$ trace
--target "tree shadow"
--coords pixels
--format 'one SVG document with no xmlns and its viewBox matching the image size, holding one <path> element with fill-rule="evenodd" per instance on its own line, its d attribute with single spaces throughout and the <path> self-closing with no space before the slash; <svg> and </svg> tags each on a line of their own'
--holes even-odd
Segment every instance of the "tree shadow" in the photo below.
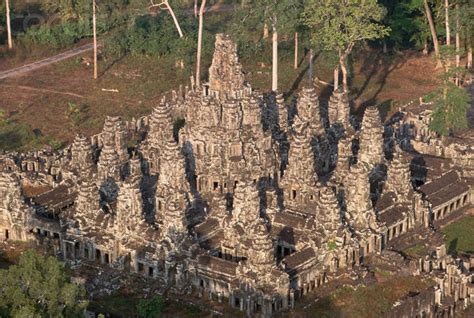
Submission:
<svg viewBox="0 0 474 318">
<path fill-rule="evenodd" d="M 363 113 L 367 107 L 377 104 L 379 95 L 386 85 L 389 75 L 395 70 L 403 66 L 410 57 L 402 59 L 397 57 L 393 58 L 387 58 L 385 54 L 381 51 L 377 51 L 375 54 L 369 53 L 366 57 L 361 67 L 366 79 L 355 95 L 353 100 L 360 98 L 368 89 L 373 79 L 377 79 L 377 88 L 369 99 L 365 100 L 357 109 L 357 114 L 363 114 Z"/>
<path fill-rule="evenodd" d="M 112 63 L 107 63 L 106 67 L 100 72 L 99 77 L 101 77 L 103 76 L 118 63 L 124 59 L 126 55 L 127 54 L 123 54 L 115 58 L 110 62 Z"/>
<path fill-rule="evenodd" d="M 297 91 L 300 86 L 301 82 L 303 81 L 304 77 L 308 75 L 307 73 L 309 70 L 309 63 L 307 64 L 303 70 L 302 69 L 293 83 L 289 91 L 285 93 L 284 94 L 285 99 L 291 96 Z M 314 54 L 313 58 L 311 62 L 314 63 L 314 61 L 318 58 L 321 53 L 319 52 L 315 54 Z M 307 58 L 303 57 L 303 61 Z"/>
<path fill-rule="evenodd" d="M 455 255 L 457 251 L 458 239 L 457 237 L 449 242 L 448 250 L 448 254 Z"/>
</svg>

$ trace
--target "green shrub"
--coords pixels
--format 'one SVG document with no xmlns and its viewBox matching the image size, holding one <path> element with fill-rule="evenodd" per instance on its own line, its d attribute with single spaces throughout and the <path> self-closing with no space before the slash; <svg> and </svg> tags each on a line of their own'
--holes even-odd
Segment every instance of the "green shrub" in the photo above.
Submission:
<svg viewBox="0 0 474 318">
<path fill-rule="evenodd" d="M 140 317 L 149 318 L 153 318 L 160 317 L 163 310 L 166 305 L 165 301 L 161 296 L 157 295 L 150 299 L 145 299 L 141 300 L 137 306 L 137 310 Z"/>
</svg>

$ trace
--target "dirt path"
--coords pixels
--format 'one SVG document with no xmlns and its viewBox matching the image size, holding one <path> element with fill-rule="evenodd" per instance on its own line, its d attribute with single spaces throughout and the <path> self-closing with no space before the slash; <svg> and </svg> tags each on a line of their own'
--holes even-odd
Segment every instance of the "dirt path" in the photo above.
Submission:
<svg viewBox="0 0 474 318">
<path fill-rule="evenodd" d="M 6 71 L 0 72 L 0 80 L 11 77 L 20 75 L 40 68 L 46 66 L 59 62 L 89 51 L 93 49 L 93 45 L 94 44 L 90 43 L 77 48 L 72 49 L 54 56 L 35 62 L 19 67 Z"/>
<path fill-rule="evenodd" d="M 16 85 L 1 85 L 4 87 L 20 89 L 22 89 L 30 91 L 44 93 L 48 93 L 64 95 L 70 96 L 78 98 L 84 98 L 84 96 L 82 95 L 77 94 L 69 92 L 65 92 L 49 89 L 37 88 L 28 86 Z"/>
</svg>

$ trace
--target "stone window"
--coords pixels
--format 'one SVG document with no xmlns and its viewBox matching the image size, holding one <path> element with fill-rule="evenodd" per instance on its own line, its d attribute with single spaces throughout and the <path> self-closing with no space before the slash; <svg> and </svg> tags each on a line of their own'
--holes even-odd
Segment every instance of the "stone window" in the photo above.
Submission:
<svg viewBox="0 0 474 318">
<path fill-rule="evenodd" d="M 5 239 L 9 239 L 9 231 L 7 228 L 5 231 Z"/>
<path fill-rule="evenodd" d="M 461 204 L 465 205 L 467 201 L 467 195 L 468 194 L 464 195 L 463 199 L 463 203 Z"/>
<path fill-rule="evenodd" d="M 239 143 L 235 143 L 237 144 L 231 144 L 229 150 L 229 156 L 232 157 L 238 157 L 242 156 L 242 145 Z"/>
<path fill-rule="evenodd" d="M 213 182 L 213 189 L 214 191 L 218 190 L 219 186 L 219 182 Z"/>
<path fill-rule="evenodd" d="M 297 195 L 297 191 L 296 190 L 292 190 L 291 193 L 291 199 L 294 200 L 295 200 Z"/>
<path fill-rule="evenodd" d="M 86 246 L 84 249 L 84 256 L 87 260 L 89 257 L 89 250 Z"/>
<path fill-rule="evenodd" d="M 138 262 L 138 272 L 140 273 L 144 271 L 144 264 L 140 262 Z"/>
<path fill-rule="evenodd" d="M 198 157 L 203 157 L 205 153 L 205 151 L 204 144 L 199 142 L 197 144 L 196 142 L 195 149 L 195 155 Z"/>
<path fill-rule="evenodd" d="M 154 269 L 153 267 L 149 267 L 148 270 L 148 275 L 149 277 L 153 277 L 154 275 Z"/>
<path fill-rule="evenodd" d="M 110 260 L 109 258 L 109 254 L 106 253 L 104 256 L 105 262 L 107 264 L 109 264 Z"/>
</svg>

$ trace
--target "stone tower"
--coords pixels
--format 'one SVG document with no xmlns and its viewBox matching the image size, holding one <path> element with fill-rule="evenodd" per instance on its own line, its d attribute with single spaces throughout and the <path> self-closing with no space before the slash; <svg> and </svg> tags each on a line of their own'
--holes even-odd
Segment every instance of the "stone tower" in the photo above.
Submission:
<svg viewBox="0 0 474 318">
<path fill-rule="evenodd" d="M 244 85 L 244 76 L 241 65 L 238 58 L 236 45 L 228 35 L 218 34 L 216 36 L 215 49 L 212 64 L 209 70 L 209 89 L 212 94 L 216 94 L 221 98 L 234 98 L 241 96 Z"/>
<path fill-rule="evenodd" d="M 142 152 L 144 157 L 147 161 L 150 174 L 158 174 L 160 171 L 160 166 L 162 159 L 162 150 L 168 140 L 173 137 L 173 128 L 169 105 L 162 101 L 153 110 L 149 120 L 149 130 Z"/>
<path fill-rule="evenodd" d="M 71 149 L 72 162 L 71 163 L 74 168 L 82 175 L 89 175 L 94 165 L 92 155 L 92 145 L 91 147 L 90 139 L 79 135 L 77 135 L 74 140 Z"/>
<path fill-rule="evenodd" d="M 312 136 L 320 135 L 324 133 L 324 129 L 321 121 L 319 101 L 314 88 L 303 88 L 298 98 L 297 103 L 298 116 L 300 117 L 303 122 L 308 123 L 309 130 Z"/>
<path fill-rule="evenodd" d="M 394 156 L 389 166 L 387 173 L 387 178 L 384 189 L 384 192 L 389 191 L 396 193 L 400 200 L 406 199 L 410 191 L 412 191 L 410 163 L 409 159 L 398 146 L 395 146 Z"/>
<path fill-rule="evenodd" d="M 285 204 L 292 205 L 298 201 L 302 202 L 315 197 L 314 193 L 317 180 L 317 176 L 315 168 L 314 156 L 311 145 L 312 139 L 308 125 L 301 120 L 299 116 L 296 116 L 294 124 L 294 130 L 290 137 L 290 146 L 288 162 L 288 166 L 281 180 L 281 186 L 284 190 Z"/>
<path fill-rule="evenodd" d="M 375 215 L 370 196 L 370 190 L 368 173 L 369 172 L 363 164 L 359 163 L 358 164 L 351 166 L 350 173 L 348 176 L 349 179 L 345 185 L 346 213 L 346 218 L 351 226 L 357 231 L 364 231 L 370 228 L 375 220 Z"/>
<path fill-rule="evenodd" d="M 358 162 L 367 164 L 370 170 L 375 166 L 381 163 L 384 158 L 383 129 L 381 123 L 379 111 L 376 107 L 369 107 L 365 110 L 360 133 L 359 146 L 360 146 L 358 158 Z"/>
<path fill-rule="evenodd" d="M 350 106 L 348 97 L 346 92 L 345 94 L 342 89 L 339 89 L 334 91 L 330 98 L 328 105 L 328 114 L 330 125 L 333 125 L 337 123 L 341 124 L 347 132 L 350 128 Z"/>
</svg>

